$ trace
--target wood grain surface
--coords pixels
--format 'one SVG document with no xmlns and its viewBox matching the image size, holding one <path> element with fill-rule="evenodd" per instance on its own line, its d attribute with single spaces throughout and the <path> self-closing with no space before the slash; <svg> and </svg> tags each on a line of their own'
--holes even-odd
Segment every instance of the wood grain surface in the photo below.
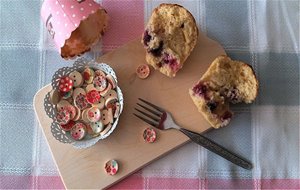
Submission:
<svg viewBox="0 0 300 190">
<path fill-rule="evenodd" d="M 51 90 L 51 85 L 46 86 L 36 93 L 34 100 L 34 108 L 41 127 L 48 143 L 54 159 L 64 184 L 67 189 L 101 189 L 106 188 L 117 182 L 151 162 L 183 144 L 188 142 L 188 138 L 176 130 L 158 131 L 158 137 L 155 143 L 149 144 L 144 142 L 142 135 L 143 130 L 149 126 L 133 116 L 134 108 L 138 98 L 141 97 L 154 103 L 164 108 L 171 113 L 178 124 L 183 127 L 199 133 L 206 131 L 211 127 L 197 110 L 188 94 L 188 90 L 194 83 L 198 81 L 215 57 L 225 53 L 223 49 L 219 44 L 200 33 L 199 41 L 193 52 L 175 78 L 168 78 L 157 71 L 151 70 L 151 76 L 144 80 L 139 79 L 135 74 L 135 70 L 138 65 L 145 63 L 145 52 L 139 38 L 99 58 L 98 61 L 109 64 L 115 71 L 117 75 L 120 87 L 124 95 L 124 109 L 118 125 L 116 129 L 108 138 L 101 140 L 94 146 L 86 149 L 80 150 L 74 148 L 69 144 L 63 144 L 56 140 L 52 135 L 50 129 L 51 119 L 47 117 L 43 107 L 44 98 L 47 92 Z M 114 176 L 108 176 L 104 170 L 104 163 L 110 159 L 116 159 L 119 163 L 119 172 Z"/>
</svg>

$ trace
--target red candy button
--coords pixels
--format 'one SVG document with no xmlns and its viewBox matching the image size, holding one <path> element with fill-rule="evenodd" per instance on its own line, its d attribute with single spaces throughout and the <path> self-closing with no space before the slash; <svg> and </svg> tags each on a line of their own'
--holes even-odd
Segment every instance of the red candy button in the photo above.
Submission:
<svg viewBox="0 0 300 190">
<path fill-rule="evenodd" d="M 60 77 L 59 86 L 59 90 L 62 92 L 70 92 L 68 91 L 72 90 L 73 84 L 73 82 L 70 77 L 66 76 L 61 78 Z"/>
<path fill-rule="evenodd" d="M 75 121 L 71 120 L 70 122 L 64 125 L 60 125 L 62 129 L 62 130 L 66 131 L 70 131 L 75 124 L 76 124 Z"/>
<path fill-rule="evenodd" d="M 68 123 L 70 120 L 70 115 L 71 115 L 69 111 L 62 109 L 64 110 L 59 110 L 57 113 L 57 114 L 56 118 L 58 122 L 60 125 L 64 125 Z"/>
<path fill-rule="evenodd" d="M 153 143 L 156 139 L 156 131 L 154 129 L 148 128 L 144 130 L 143 137 L 145 141 L 149 143 Z"/>
<path fill-rule="evenodd" d="M 149 75 L 150 73 L 150 69 L 148 65 L 146 64 L 142 64 L 138 66 L 136 70 L 136 73 L 138 77 L 142 79 L 146 79 Z"/>
<path fill-rule="evenodd" d="M 88 103 L 93 104 L 97 103 L 100 99 L 101 97 L 99 93 L 97 92 L 99 91 L 93 90 L 89 91 L 86 95 L 86 99 Z"/>
</svg>

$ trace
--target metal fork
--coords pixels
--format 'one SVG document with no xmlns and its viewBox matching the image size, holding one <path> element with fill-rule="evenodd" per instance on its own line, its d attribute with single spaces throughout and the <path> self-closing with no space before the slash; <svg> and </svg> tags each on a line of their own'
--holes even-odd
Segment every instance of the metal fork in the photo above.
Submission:
<svg viewBox="0 0 300 190">
<path fill-rule="evenodd" d="M 250 162 L 238 155 L 228 150 L 222 146 L 216 143 L 204 136 L 200 134 L 190 131 L 186 129 L 182 128 L 176 124 L 170 113 L 159 107 L 143 99 L 139 98 L 140 102 L 136 104 L 145 110 L 144 112 L 140 109 L 136 108 L 134 109 L 143 115 L 143 116 L 133 113 L 137 117 L 152 126 L 161 130 L 176 129 L 180 131 L 190 138 L 194 142 L 217 154 L 222 157 L 235 164 L 241 167 L 246 169 L 251 170 L 253 166 Z"/>
</svg>

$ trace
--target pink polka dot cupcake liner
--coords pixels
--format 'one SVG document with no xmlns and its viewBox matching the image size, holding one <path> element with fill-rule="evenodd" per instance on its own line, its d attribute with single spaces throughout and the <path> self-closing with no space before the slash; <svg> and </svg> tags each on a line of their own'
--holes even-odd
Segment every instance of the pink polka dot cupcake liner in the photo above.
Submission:
<svg viewBox="0 0 300 190">
<path fill-rule="evenodd" d="M 48 31 L 62 57 L 66 59 L 82 54 L 90 49 L 91 46 L 99 40 L 107 28 L 108 18 L 107 12 L 97 3 L 92 0 L 44 0 L 41 10 L 41 16 Z M 84 31 L 89 31 L 88 33 Z"/>
</svg>

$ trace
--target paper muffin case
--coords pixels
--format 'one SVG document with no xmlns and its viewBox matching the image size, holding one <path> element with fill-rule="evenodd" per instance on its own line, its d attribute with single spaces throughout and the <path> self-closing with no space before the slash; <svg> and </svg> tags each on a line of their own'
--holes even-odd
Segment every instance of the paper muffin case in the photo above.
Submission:
<svg viewBox="0 0 300 190">
<path fill-rule="evenodd" d="M 54 41 L 62 57 L 66 59 L 82 54 L 90 50 L 90 47 L 98 41 L 104 33 L 107 27 L 108 17 L 107 12 L 98 4 L 92 0 L 45 0 L 42 6 L 41 11 L 42 20 L 43 20 L 50 35 Z"/>
<path fill-rule="evenodd" d="M 54 121 L 51 124 L 51 132 L 55 139 L 63 143 L 71 144 L 76 148 L 80 149 L 89 147 L 93 145 L 99 141 L 99 140 L 107 138 L 116 128 L 118 123 L 119 118 L 117 117 L 109 130 L 103 135 L 98 136 L 93 138 L 94 137 L 89 137 L 79 141 L 74 140 L 68 132 L 65 132 L 55 120 L 57 113 L 57 106 L 51 103 L 50 96 L 50 92 L 48 92 L 44 99 L 44 109 L 48 117 Z M 77 71 L 81 72 L 87 67 L 93 68 L 93 69 L 97 70 L 99 69 L 112 76 L 115 80 L 118 85 L 117 77 L 115 73 L 112 68 L 108 65 L 104 63 L 98 63 L 94 61 L 89 61 L 84 58 L 78 58 L 74 63 L 72 67 L 63 67 L 56 71 L 52 78 L 51 84 L 53 89 L 58 89 L 60 77 L 67 76 L 72 72 L 76 70 Z M 117 86 L 116 89 L 117 95 L 119 100 L 120 106 L 119 116 L 121 115 L 123 108 L 124 104 L 123 95 L 121 89 Z"/>
</svg>

